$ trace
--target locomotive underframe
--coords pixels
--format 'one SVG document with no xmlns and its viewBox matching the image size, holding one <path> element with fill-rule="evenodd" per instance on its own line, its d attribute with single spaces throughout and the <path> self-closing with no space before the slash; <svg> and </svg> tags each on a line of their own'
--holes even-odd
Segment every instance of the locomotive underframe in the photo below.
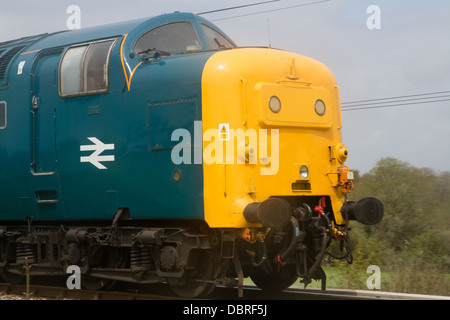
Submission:
<svg viewBox="0 0 450 320">
<path fill-rule="evenodd" d="M 326 277 L 320 266 L 321 261 L 336 229 L 330 222 L 331 214 L 318 214 L 305 202 L 295 210 L 288 224 L 278 229 L 264 227 L 248 229 L 211 229 L 203 221 L 193 221 L 138 220 L 130 219 L 128 209 L 119 209 L 112 223 L 108 222 L 93 224 L 85 221 L 41 223 L 29 221 L 25 223 L 3 225 L 0 229 L 0 267 L 3 279 L 12 282 L 24 280 L 26 262 L 33 267 L 29 271 L 31 276 L 67 276 L 66 271 L 71 264 L 80 267 L 82 285 L 88 289 L 102 289 L 110 282 L 119 281 L 143 284 L 166 282 L 180 295 L 189 297 L 207 295 L 217 284 L 242 287 L 244 277 L 250 276 L 259 287 L 269 290 L 282 290 L 288 287 L 300 277 L 306 285 L 313 279 L 322 279 L 322 289 L 325 289 Z"/>
<path fill-rule="evenodd" d="M 0 231 L 1 268 L 10 273 L 24 275 L 23 267 L 26 258 L 33 267 L 30 271 L 31 275 L 39 276 L 50 275 L 66 275 L 65 271 L 69 265 L 76 265 L 80 267 L 81 273 L 90 276 L 139 283 L 147 283 L 162 282 L 166 278 L 182 278 L 185 272 L 192 268 L 190 259 L 192 250 L 212 251 L 217 245 L 217 237 L 200 233 L 194 234 L 190 233 L 189 228 L 167 227 L 146 228 L 130 226 L 89 226 L 81 224 L 75 225 L 39 225 L 1 226 Z"/>
</svg>

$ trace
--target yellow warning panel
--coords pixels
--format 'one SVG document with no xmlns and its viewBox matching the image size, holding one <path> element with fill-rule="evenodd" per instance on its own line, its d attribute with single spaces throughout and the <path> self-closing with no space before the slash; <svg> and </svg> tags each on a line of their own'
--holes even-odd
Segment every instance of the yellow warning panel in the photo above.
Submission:
<svg viewBox="0 0 450 320">
<path fill-rule="evenodd" d="M 229 140 L 229 123 L 222 123 L 220 124 L 219 125 L 219 133 L 220 131 L 219 140 L 221 141 L 225 141 Z"/>
</svg>

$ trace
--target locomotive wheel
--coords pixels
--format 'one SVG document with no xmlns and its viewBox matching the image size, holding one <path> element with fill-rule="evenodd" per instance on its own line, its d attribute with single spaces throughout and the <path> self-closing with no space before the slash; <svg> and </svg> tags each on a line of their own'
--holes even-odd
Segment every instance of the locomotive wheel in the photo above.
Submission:
<svg viewBox="0 0 450 320">
<path fill-rule="evenodd" d="M 101 290 L 105 290 L 109 289 L 114 285 L 115 281 L 113 280 L 94 277 L 87 276 L 83 276 L 81 281 L 81 285 L 83 289 L 96 291 Z"/>
<path fill-rule="evenodd" d="M 95 277 L 92 277 L 88 274 L 82 275 L 81 280 L 81 285 L 84 289 L 91 290 L 106 290 L 111 288 L 115 284 L 114 280 Z M 103 248 L 99 247 L 101 248 L 97 248 L 93 254 L 93 258 L 99 262 L 95 267 L 106 268 L 114 268 L 114 257 L 112 253 L 107 248 Z"/>
<path fill-rule="evenodd" d="M 281 272 L 276 271 L 276 266 L 271 273 L 267 274 L 258 273 L 250 276 L 253 282 L 261 289 L 265 291 L 272 292 L 279 292 L 289 287 L 296 281 L 298 277 L 296 271 L 296 265 L 287 265 L 281 269 Z"/>
<path fill-rule="evenodd" d="M 20 284 L 24 284 L 26 277 L 18 274 L 11 273 L 6 271 L 2 269 L 0 272 L 0 275 L 3 280 L 8 283 L 19 285 Z"/>
<path fill-rule="evenodd" d="M 178 283 L 178 279 L 173 279 L 176 281 L 168 281 L 172 291 L 179 296 L 185 298 L 199 298 L 206 297 L 214 291 L 215 287 L 215 283 L 207 282 L 202 282 L 202 280 L 207 281 L 214 281 L 215 267 L 207 253 L 201 250 L 195 252 L 191 252 L 195 267 L 193 270 L 185 271 L 187 272 L 185 284 L 179 285 Z"/>
</svg>

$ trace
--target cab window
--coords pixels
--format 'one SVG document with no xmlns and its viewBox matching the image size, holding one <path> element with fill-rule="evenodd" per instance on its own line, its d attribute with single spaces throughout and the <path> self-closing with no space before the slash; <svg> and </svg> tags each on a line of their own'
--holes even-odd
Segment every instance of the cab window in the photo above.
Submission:
<svg viewBox="0 0 450 320">
<path fill-rule="evenodd" d="M 59 88 L 60 95 L 64 97 L 80 95 L 95 94 L 108 92 L 109 88 L 109 58 L 111 50 L 115 42 L 115 38 L 111 40 L 101 41 L 78 46 L 71 47 L 65 52 L 61 61 L 59 72 L 60 85 Z"/>
<path fill-rule="evenodd" d="M 144 34 L 136 43 L 134 49 L 138 55 L 147 55 L 158 51 L 171 53 L 176 52 L 196 51 L 201 49 L 201 44 L 197 34 L 192 24 L 185 22 L 177 22 L 161 26 L 153 29 Z"/>
<path fill-rule="evenodd" d="M 202 24 L 202 29 L 205 35 L 206 40 L 207 38 L 208 45 L 212 50 L 221 49 L 227 49 L 235 47 L 235 45 L 217 31 L 210 27 L 204 24 Z"/>
</svg>

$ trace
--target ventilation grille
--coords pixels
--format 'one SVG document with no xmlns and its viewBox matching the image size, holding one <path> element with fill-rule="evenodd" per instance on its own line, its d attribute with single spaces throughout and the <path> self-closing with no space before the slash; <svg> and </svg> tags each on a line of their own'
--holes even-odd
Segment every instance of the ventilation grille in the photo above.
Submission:
<svg viewBox="0 0 450 320">
<path fill-rule="evenodd" d="M 25 47 L 23 46 L 17 46 L 8 50 L 4 55 L 0 57 L 0 81 L 4 81 L 6 75 L 8 70 L 8 67 L 11 61 L 16 55 L 19 52 Z"/>
</svg>

